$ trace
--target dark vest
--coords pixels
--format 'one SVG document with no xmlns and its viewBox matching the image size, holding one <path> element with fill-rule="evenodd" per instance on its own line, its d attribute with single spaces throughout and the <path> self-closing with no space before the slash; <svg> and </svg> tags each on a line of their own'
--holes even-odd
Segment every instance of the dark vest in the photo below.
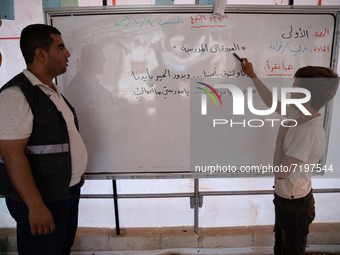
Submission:
<svg viewBox="0 0 340 255">
<path fill-rule="evenodd" d="M 69 138 L 66 122 L 61 113 L 47 95 L 37 86 L 33 86 L 23 73 L 20 73 L 7 83 L 0 89 L 0 93 L 7 88 L 15 86 L 19 86 L 28 102 L 34 117 L 33 124 L 33 130 L 29 138 L 25 153 L 28 159 L 36 185 L 45 203 L 46 202 L 53 202 L 70 198 L 69 189 L 69 185 L 72 171 Z M 0 188 L 0 194 L 18 201 L 22 200 L 10 181 L 4 162 L 0 159 Z M 78 129 L 78 124 L 75 112 L 73 108 L 65 98 L 64 98 L 73 113 L 75 117 L 75 123 Z"/>
</svg>

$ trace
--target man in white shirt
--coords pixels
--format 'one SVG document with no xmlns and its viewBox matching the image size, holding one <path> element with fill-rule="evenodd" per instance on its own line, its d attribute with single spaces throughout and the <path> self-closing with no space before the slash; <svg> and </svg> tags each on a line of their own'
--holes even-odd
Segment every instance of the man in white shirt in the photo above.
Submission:
<svg viewBox="0 0 340 255">
<path fill-rule="evenodd" d="M 0 193 L 6 197 L 6 203 L 11 214 L 17 223 L 17 241 L 19 254 L 69 254 L 74 241 L 78 219 L 78 209 L 80 189 L 84 182 L 83 176 L 87 162 L 87 152 L 83 141 L 78 131 L 78 124 L 74 109 L 60 93 L 58 87 L 51 81 L 57 76 L 65 72 L 70 54 L 66 49 L 60 33 L 56 28 L 41 24 L 36 24 L 25 27 L 21 33 L 20 46 L 28 68 L 15 77 L 1 88 L 0 93 Z"/>
</svg>

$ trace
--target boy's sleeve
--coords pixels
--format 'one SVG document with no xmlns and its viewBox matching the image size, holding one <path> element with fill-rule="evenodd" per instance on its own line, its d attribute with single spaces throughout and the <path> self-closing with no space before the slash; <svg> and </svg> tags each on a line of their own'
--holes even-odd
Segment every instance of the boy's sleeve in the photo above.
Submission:
<svg viewBox="0 0 340 255">
<path fill-rule="evenodd" d="M 297 119 L 299 116 L 299 112 L 297 110 L 290 106 L 287 106 L 287 119 Z"/>
<path fill-rule="evenodd" d="M 33 124 L 33 114 L 25 97 L 19 88 L 15 87 L 13 88 L 9 88 L 0 93 L 0 140 L 9 140 L 24 139 L 29 137 L 32 132 Z"/>
<path fill-rule="evenodd" d="M 313 146 L 314 140 L 314 132 L 311 130 L 300 130 L 302 131 L 296 133 L 294 137 L 294 139 L 292 143 L 289 147 L 286 153 L 287 156 L 293 157 L 305 163 L 307 163 L 307 161 L 311 152 Z"/>
</svg>

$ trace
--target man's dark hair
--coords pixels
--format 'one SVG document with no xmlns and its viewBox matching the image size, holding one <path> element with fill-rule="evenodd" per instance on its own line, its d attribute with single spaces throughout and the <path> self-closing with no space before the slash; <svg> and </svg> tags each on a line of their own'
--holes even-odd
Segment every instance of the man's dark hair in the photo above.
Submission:
<svg viewBox="0 0 340 255">
<path fill-rule="evenodd" d="M 48 52 L 50 48 L 54 41 L 50 35 L 53 34 L 61 35 L 60 31 L 52 26 L 41 24 L 34 24 L 26 27 L 21 31 L 20 46 L 21 50 L 26 63 L 26 65 L 32 64 L 34 59 L 36 48 L 40 48 Z"/>
<path fill-rule="evenodd" d="M 314 66 L 306 66 L 298 69 L 294 76 L 294 77 L 299 79 L 298 86 L 306 89 L 310 91 L 311 95 L 311 106 L 313 109 L 318 111 L 335 96 L 336 92 L 338 88 L 339 80 L 338 74 L 331 69 L 326 67 Z"/>
</svg>

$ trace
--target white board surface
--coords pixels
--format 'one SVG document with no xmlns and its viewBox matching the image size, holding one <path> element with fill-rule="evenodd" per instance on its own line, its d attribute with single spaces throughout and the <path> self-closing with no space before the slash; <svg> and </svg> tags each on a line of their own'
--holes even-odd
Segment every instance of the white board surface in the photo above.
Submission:
<svg viewBox="0 0 340 255">
<path fill-rule="evenodd" d="M 334 16 L 327 14 L 286 14 L 226 13 L 222 19 L 213 18 L 211 13 L 182 13 L 95 15 L 52 17 L 53 25 L 61 31 L 64 42 L 71 54 L 68 71 L 56 80 L 65 96 L 76 109 L 80 124 L 80 129 L 89 153 L 88 173 L 108 173 L 182 172 L 189 170 L 190 160 L 190 78 L 209 78 L 244 77 L 240 64 L 232 54 L 236 53 L 242 57 L 246 57 L 252 62 L 259 77 L 291 77 L 299 67 L 309 65 L 330 66 L 334 28 Z M 241 158 L 264 157 L 267 162 L 273 157 L 264 151 L 273 149 L 275 140 L 262 138 L 263 132 L 253 131 L 252 137 L 261 142 L 257 150 L 250 155 L 239 157 L 243 152 L 237 145 L 247 143 L 236 133 L 234 142 L 226 154 Z M 275 137 L 277 130 L 271 129 L 270 137 Z"/>
</svg>

